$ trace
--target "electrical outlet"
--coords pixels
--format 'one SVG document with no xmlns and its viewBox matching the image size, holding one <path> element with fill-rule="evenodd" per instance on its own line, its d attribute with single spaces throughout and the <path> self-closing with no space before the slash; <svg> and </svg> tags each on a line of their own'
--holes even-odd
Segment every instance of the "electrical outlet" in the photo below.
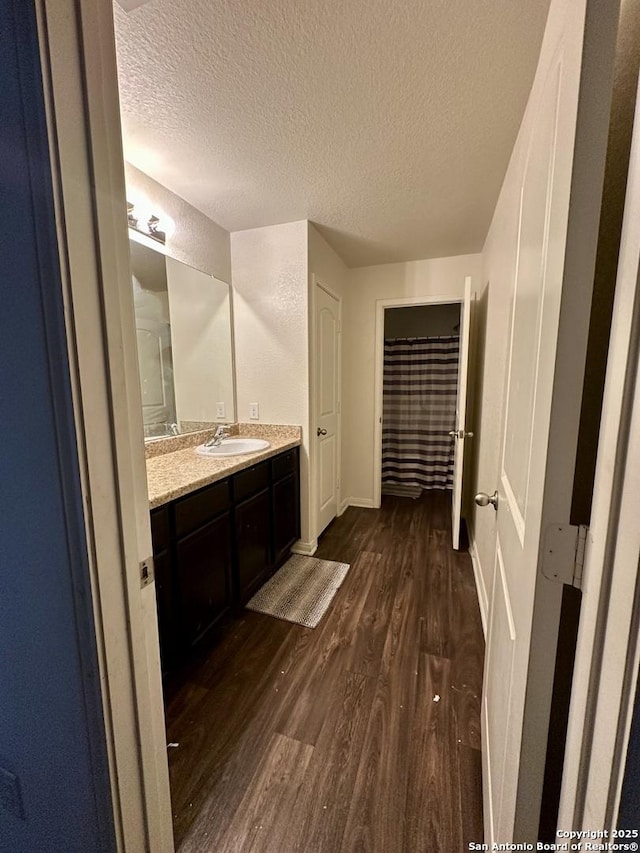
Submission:
<svg viewBox="0 0 640 853">
<path fill-rule="evenodd" d="M 259 403 L 249 403 L 249 418 L 255 420 L 259 420 Z"/>
<path fill-rule="evenodd" d="M 224 419 L 226 417 L 225 412 L 225 402 L 216 402 L 216 418 L 220 419 Z"/>
<path fill-rule="evenodd" d="M 23 820 L 25 817 L 22 799 L 18 777 L 13 773 L 0 766 L 0 806 L 6 811 Z"/>
</svg>

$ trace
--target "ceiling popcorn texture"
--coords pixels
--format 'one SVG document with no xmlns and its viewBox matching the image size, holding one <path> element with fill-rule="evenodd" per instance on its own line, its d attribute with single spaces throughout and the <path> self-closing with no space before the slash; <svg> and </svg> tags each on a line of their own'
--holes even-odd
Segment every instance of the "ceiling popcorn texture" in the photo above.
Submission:
<svg viewBox="0 0 640 853">
<path fill-rule="evenodd" d="M 305 219 L 313 220 L 350 267 L 476 252 L 482 248 L 532 82 L 548 9 L 547 0 L 204 0 L 152 0 L 128 14 L 114 4 L 126 159 L 230 231 Z"/>
</svg>

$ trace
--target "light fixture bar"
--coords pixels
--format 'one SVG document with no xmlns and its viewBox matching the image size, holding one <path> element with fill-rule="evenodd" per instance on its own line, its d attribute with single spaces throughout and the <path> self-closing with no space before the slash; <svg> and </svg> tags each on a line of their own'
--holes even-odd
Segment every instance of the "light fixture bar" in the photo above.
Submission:
<svg viewBox="0 0 640 853">
<path fill-rule="evenodd" d="M 136 206 L 131 202 L 127 201 L 127 218 L 129 228 L 164 245 L 166 242 L 166 232 L 163 226 L 162 221 L 159 217 L 151 213 L 146 221 L 136 213 Z"/>
</svg>

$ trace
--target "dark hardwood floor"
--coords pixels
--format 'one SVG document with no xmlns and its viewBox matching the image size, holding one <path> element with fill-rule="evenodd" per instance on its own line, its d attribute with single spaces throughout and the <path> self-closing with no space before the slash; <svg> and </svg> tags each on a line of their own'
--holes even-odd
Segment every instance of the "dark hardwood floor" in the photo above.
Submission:
<svg viewBox="0 0 640 853">
<path fill-rule="evenodd" d="M 450 549 L 449 493 L 431 492 L 416 500 L 384 496 L 381 510 L 350 508 L 323 534 L 317 556 L 351 563 L 351 570 L 319 627 L 310 630 L 249 611 L 226 628 L 212 652 L 191 664 L 167 703 L 167 735 L 169 755 L 176 847 L 182 853 L 454 853 L 468 849 L 469 841 L 482 841 L 482 808 L 479 716 L 484 646 L 470 556 Z"/>
</svg>

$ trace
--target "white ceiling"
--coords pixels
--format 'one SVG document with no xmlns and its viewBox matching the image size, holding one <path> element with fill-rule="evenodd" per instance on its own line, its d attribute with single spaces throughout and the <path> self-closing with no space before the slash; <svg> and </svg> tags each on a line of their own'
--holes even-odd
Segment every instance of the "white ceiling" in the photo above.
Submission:
<svg viewBox="0 0 640 853">
<path fill-rule="evenodd" d="M 482 248 L 535 71 L 549 0 L 152 0 L 128 14 L 114 5 L 126 159 L 231 231 L 303 219 L 313 220 L 349 266 L 355 266 L 476 252 Z"/>
</svg>

